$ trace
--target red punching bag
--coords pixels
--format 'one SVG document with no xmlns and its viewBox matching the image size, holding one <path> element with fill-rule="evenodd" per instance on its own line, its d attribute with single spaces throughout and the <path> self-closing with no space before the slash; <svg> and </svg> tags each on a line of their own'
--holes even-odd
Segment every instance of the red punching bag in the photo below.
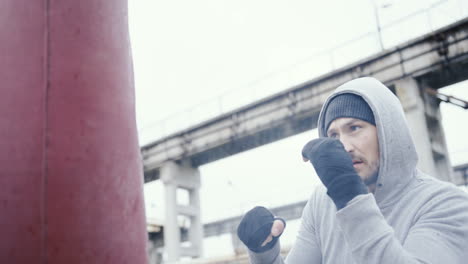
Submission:
<svg viewBox="0 0 468 264">
<path fill-rule="evenodd" d="M 145 220 L 142 189 L 143 179 L 136 129 L 133 80 L 128 29 L 127 1 L 121 0 L 0 0 L 0 246 L 0 263 L 83 264 L 147 263 Z"/>
</svg>

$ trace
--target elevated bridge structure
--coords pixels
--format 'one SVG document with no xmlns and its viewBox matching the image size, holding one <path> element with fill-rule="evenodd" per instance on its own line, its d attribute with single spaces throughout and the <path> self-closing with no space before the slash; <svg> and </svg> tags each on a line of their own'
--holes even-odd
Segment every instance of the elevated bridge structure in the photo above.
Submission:
<svg viewBox="0 0 468 264">
<path fill-rule="evenodd" d="M 463 177 L 453 171 L 448 156 L 439 107 L 440 99 L 424 91 L 428 89 L 435 90 L 468 79 L 468 19 L 464 19 L 444 28 L 371 56 L 352 64 L 260 100 L 155 141 L 142 147 L 141 151 L 143 159 L 145 183 L 161 179 L 165 186 L 166 211 L 164 231 L 164 243 L 169 262 L 178 260 L 181 256 L 200 256 L 202 249 L 203 228 L 200 218 L 199 186 L 200 182 L 199 166 L 291 136 L 315 128 L 320 109 L 327 96 L 337 87 L 345 82 L 358 77 L 367 76 L 375 77 L 387 85 L 400 99 L 410 126 L 420 158 L 420 168 L 428 173 L 459 185 L 464 183 Z M 191 220 L 188 232 L 188 248 L 181 247 L 181 233 L 176 221 L 180 215 Z M 178 205 L 177 200 L 177 188 L 187 189 L 191 200 L 188 205 Z"/>
</svg>

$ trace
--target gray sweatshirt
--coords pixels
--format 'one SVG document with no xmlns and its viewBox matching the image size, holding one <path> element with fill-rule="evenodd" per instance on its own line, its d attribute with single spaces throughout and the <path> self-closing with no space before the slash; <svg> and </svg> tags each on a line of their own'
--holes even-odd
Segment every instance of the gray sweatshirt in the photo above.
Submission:
<svg viewBox="0 0 468 264">
<path fill-rule="evenodd" d="M 302 221 L 295 243 L 284 262 L 280 255 L 280 243 L 276 244 L 272 249 L 262 253 L 249 252 L 251 263 L 328 264 L 392 264 L 423 263 L 468 264 L 468 194 L 449 183 L 443 182 L 424 174 L 416 168 L 418 157 L 399 100 L 382 83 L 372 78 L 361 78 L 343 84 L 328 98 L 323 107 L 318 121 L 319 137 L 325 136 L 323 117 L 331 98 L 342 93 L 354 93 L 363 97 L 373 111 L 378 132 L 380 156 L 379 176 L 375 193 L 357 196 L 342 209 L 338 211 L 322 185 L 314 192 L 303 210 Z"/>
</svg>

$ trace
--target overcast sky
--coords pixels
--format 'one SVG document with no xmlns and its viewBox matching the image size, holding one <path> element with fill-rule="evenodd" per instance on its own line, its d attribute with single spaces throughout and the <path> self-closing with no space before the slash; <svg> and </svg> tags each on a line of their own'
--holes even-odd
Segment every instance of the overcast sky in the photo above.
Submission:
<svg viewBox="0 0 468 264">
<path fill-rule="evenodd" d="M 251 0 L 175 0 L 167 1 L 131 0 L 129 4 L 132 45 L 135 69 L 137 104 L 137 120 L 142 144 L 206 118 L 211 117 L 272 93 L 282 90 L 379 51 L 380 47 L 377 26 L 377 20 L 382 30 L 380 37 L 385 49 L 468 15 L 468 3 L 460 0 L 392 0 L 341 0 L 325 1 L 295 0 L 291 1 Z M 301 162 L 300 151 L 304 143 L 316 136 L 316 130 L 305 133 L 212 163 L 201 167 L 202 183 L 202 217 L 204 222 L 241 214 L 255 205 L 276 206 L 308 198 L 318 179 L 311 174 L 310 164 Z M 444 103 L 442 107 L 446 137 L 453 162 L 457 164 L 468 162 L 468 127 L 459 120 L 468 118 L 468 111 Z M 155 217 L 163 212 L 161 207 L 163 191 L 160 181 L 145 186 L 145 196 L 148 216 Z M 443 91 L 468 100 L 468 83 L 463 83 Z M 229 251 L 229 240 L 224 239 L 223 250 L 217 249 L 219 255 Z M 210 243 L 220 245 L 222 238 L 212 238 Z M 284 236 L 291 241 L 294 236 L 292 231 Z M 288 225 L 289 230 L 295 230 L 293 223 Z"/>
</svg>

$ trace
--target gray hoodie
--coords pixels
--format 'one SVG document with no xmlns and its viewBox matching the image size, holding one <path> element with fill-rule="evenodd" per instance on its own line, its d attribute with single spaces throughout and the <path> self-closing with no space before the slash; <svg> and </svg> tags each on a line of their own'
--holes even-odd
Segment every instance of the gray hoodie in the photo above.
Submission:
<svg viewBox="0 0 468 264">
<path fill-rule="evenodd" d="M 329 264 L 361 264 L 365 263 L 378 264 L 434 263 L 455 264 L 468 263 L 468 194 L 449 183 L 443 182 L 424 174 L 416 168 L 418 159 L 414 144 L 399 100 L 380 82 L 373 78 L 359 78 L 346 83 L 336 89 L 324 104 L 318 121 L 319 137 L 326 136 L 323 119 L 329 102 L 336 95 L 344 93 L 353 93 L 362 96 L 373 111 L 378 132 L 380 156 L 379 176 L 375 193 L 357 196 L 338 212 L 331 199 L 327 196 L 325 188 L 321 186 L 313 193 L 303 211 L 302 222 L 295 242 L 285 261 L 280 256 L 280 243 L 268 251 L 261 253 L 248 252 L 252 263 Z"/>
</svg>

